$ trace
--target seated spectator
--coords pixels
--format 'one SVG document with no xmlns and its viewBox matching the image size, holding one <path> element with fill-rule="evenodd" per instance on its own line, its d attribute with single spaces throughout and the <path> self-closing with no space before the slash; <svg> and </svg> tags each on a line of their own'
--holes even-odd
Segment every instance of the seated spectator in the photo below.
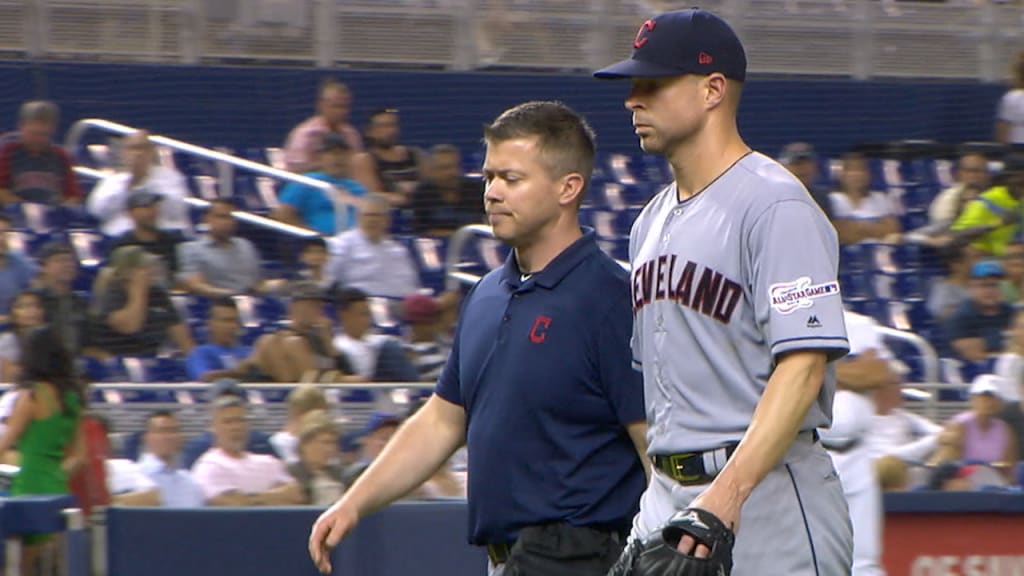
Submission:
<svg viewBox="0 0 1024 576">
<path fill-rule="evenodd" d="M 1012 315 L 1012 307 L 1003 300 L 1000 290 L 1000 283 L 1005 276 L 1001 265 L 994 261 L 982 261 L 974 264 L 971 271 L 971 278 L 968 284 L 970 298 L 947 319 L 945 326 L 945 334 L 959 358 L 973 362 L 985 361 L 991 355 L 1003 351 L 1003 334 L 1008 329 Z"/>
<path fill-rule="evenodd" d="M 411 496 L 415 499 L 465 499 L 467 494 L 466 476 L 464 472 L 456 472 L 455 467 L 456 462 L 464 451 L 464 446 L 451 457 L 446 465 L 439 468 L 434 475 L 415 490 Z M 408 421 L 427 401 L 422 399 L 414 402 L 406 413 L 404 419 Z"/>
<path fill-rule="evenodd" d="M 410 382 L 419 380 L 419 374 L 405 353 L 400 342 L 392 337 L 372 333 L 372 318 L 366 293 L 354 288 L 344 288 L 338 292 L 336 306 L 342 331 L 333 339 L 334 348 L 347 359 L 353 369 L 354 374 L 367 381 Z"/>
<path fill-rule="evenodd" d="M 390 221 L 389 207 L 386 199 L 378 195 L 370 195 L 365 200 L 360 214 L 357 228 L 340 234 L 334 239 L 331 272 L 340 286 L 360 289 L 368 294 L 399 299 L 417 291 L 420 286 L 419 276 L 411 255 L 406 247 L 389 236 Z"/>
<path fill-rule="evenodd" d="M 370 192 L 381 195 L 394 206 L 406 206 L 421 181 L 426 170 L 424 156 L 420 150 L 400 144 L 400 131 L 398 110 L 385 108 L 371 112 L 366 130 L 367 151 L 356 155 L 353 160 L 353 176 Z"/>
<path fill-rule="evenodd" d="M 462 160 L 458 148 L 452 145 L 437 145 L 432 148 L 428 167 L 427 178 L 421 182 L 413 194 L 410 203 L 413 213 L 413 230 L 416 235 L 448 236 L 463 226 L 482 223 L 484 214 L 483 203 L 483 181 L 465 177 L 462 171 Z"/>
<path fill-rule="evenodd" d="M 1024 193 L 1024 154 L 1018 153 L 1009 154 L 1003 161 L 1004 166 L 1000 174 L 1000 184 L 984 192 L 975 200 L 969 203 L 951 229 L 977 238 L 970 245 L 984 253 L 994 256 L 1001 256 L 1009 243 L 1021 234 L 1020 198 Z"/>
<path fill-rule="evenodd" d="M 414 294 L 406 297 L 403 303 L 403 318 L 408 326 L 408 332 L 404 345 L 406 353 L 418 371 L 421 381 L 432 382 L 437 380 L 450 352 L 450 343 L 445 342 L 440 332 L 441 310 L 433 297 L 421 294 Z"/>
<path fill-rule="evenodd" d="M 148 192 L 139 192 L 130 196 L 126 202 L 134 227 L 111 241 L 109 248 L 111 253 L 124 246 L 140 246 L 150 253 L 159 258 L 159 267 L 157 271 L 157 279 L 165 288 L 173 287 L 179 267 L 179 263 L 177 251 L 180 244 L 186 241 L 180 230 L 163 230 L 157 227 L 158 204 L 162 202 L 163 196 Z"/>
<path fill-rule="evenodd" d="M 149 356 L 157 354 L 169 337 L 182 353 L 188 354 L 194 346 L 191 334 L 179 315 L 166 290 L 156 283 L 157 260 L 140 246 L 124 246 L 111 253 L 110 266 L 98 273 L 93 290 L 93 301 L 90 308 L 91 324 L 90 333 L 91 343 L 99 354 L 118 356 Z"/>
<path fill-rule="evenodd" d="M 293 389 L 288 396 L 287 418 L 284 428 L 271 436 L 270 441 L 278 457 L 288 464 L 293 464 L 298 461 L 298 453 L 297 449 L 303 426 L 303 418 L 311 412 L 328 410 L 328 404 L 326 398 L 319 388 L 309 384 L 304 384 Z"/>
<path fill-rule="evenodd" d="M 1024 413 L 1022 413 L 1021 400 L 1024 389 L 1024 311 L 1018 310 L 1015 314 L 1010 332 L 1006 340 L 1005 350 L 997 358 L 992 372 L 1000 378 L 997 382 L 1000 386 L 999 395 L 1004 403 L 1000 416 L 1011 428 L 1017 441 L 1020 459 L 1024 461 Z"/>
<path fill-rule="evenodd" d="M 40 295 L 46 321 L 56 329 L 63 339 L 65 345 L 76 357 L 87 344 L 88 300 L 73 290 L 73 284 L 79 272 L 77 257 L 72 247 L 68 244 L 60 242 L 48 242 L 41 249 L 38 255 L 40 269 L 34 283 L 34 290 Z"/>
<path fill-rule="evenodd" d="M 18 295 L 13 301 L 9 316 L 10 322 L 9 330 L 0 334 L 0 381 L 7 383 L 15 383 L 21 380 L 21 367 L 20 360 L 25 339 L 33 330 L 43 325 L 46 320 L 39 295 L 31 291 L 25 291 Z"/>
<path fill-rule="evenodd" d="M 963 248 L 951 246 L 942 252 L 946 267 L 946 275 L 940 279 L 935 279 L 932 283 L 926 304 L 927 310 L 936 321 L 940 322 L 944 321 L 964 304 L 969 298 L 968 286 L 972 264 L 968 251 Z"/>
<path fill-rule="evenodd" d="M 999 259 L 1004 269 L 1005 278 L 1001 286 L 1004 299 L 1009 303 L 1014 304 L 1024 299 L 1024 263 L 1024 241 L 1017 239 L 1008 244 L 1003 254 Z"/>
<path fill-rule="evenodd" d="M 391 438 L 401 425 L 402 419 L 395 414 L 379 412 L 372 415 L 358 440 L 359 452 L 357 461 L 348 466 L 345 470 L 343 480 L 344 486 L 352 486 L 357 479 L 380 454 Z"/>
<path fill-rule="evenodd" d="M 120 145 L 122 170 L 107 176 L 98 182 L 87 198 L 87 208 L 90 214 L 99 220 L 101 233 L 111 237 L 119 236 L 130 231 L 134 225 L 128 213 L 128 198 L 139 193 L 148 193 L 160 196 L 156 224 L 159 229 L 189 233 L 191 229 L 190 213 L 185 199 L 190 195 L 184 176 L 175 169 L 156 164 L 156 150 L 146 131 L 138 131 L 121 138 Z"/>
<path fill-rule="evenodd" d="M 160 504 L 166 507 L 180 508 L 199 507 L 204 505 L 203 492 L 188 470 L 180 466 L 182 440 L 180 424 L 174 413 L 162 410 L 152 413 L 147 419 L 144 440 L 145 450 L 139 459 L 139 465 L 143 473 L 155 483 L 159 492 Z"/>
<path fill-rule="evenodd" d="M 943 232 L 947 231 L 959 217 L 968 203 L 974 200 L 983 192 L 988 189 L 991 180 L 988 167 L 988 160 L 985 155 L 979 152 L 968 151 L 960 155 L 956 171 L 956 184 L 942 191 L 931 203 L 928 212 L 930 225 Z"/>
<path fill-rule="evenodd" d="M 192 438 L 186 445 L 182 455 L 182 466 L 187 469 L 191 469 L 196 461 L 214 445 L 214 435 L 212 431 L 206 431 Z M 227 378 L 212 382 L 210 393 L 210 403 L 211 407 L 219 400 L 227 396 L 233 396 L 244 404 L 246 395 L 238 380 Z M 252 453 L 272 456 L 276 456 L 268 434 L 255 430 L 249 430 L 246 445 L 246 450 Z"/>
<path fill-rule="evenodd" d="M 333 195 L 320 189 L 296 182 L 289 182 L 278 195 L 279 205 L 272 214 L 274 218 L 289 224 L 310 229 L 324 235 L 330 236 L 353 227 L 356 223 L 357 199 L 367 194 L 363 185 L 351 178 L 352 149 L 339 135 L 326 135 L 317 154 L 319 170 L 306 173 L 307 177 L 329 183 L 336 188 Z"/>
<path fill-rule="evenodd" d="M 155 482 L 144 473 L 139 463 L 132 459 L 108 457 L 105 461 L 105 471 L 107 487 L 111 505 L 130 507 L 154 507 L 160 505 L 160 492 Z M 107 438 L 107 445 L 111 445 L 110 438 L 111 433 L 110 422 L 104 417 L 95 417 Z"/>
<path fill-rule="evenodd" d="M 236 304 L 232 298 L 218 298 L 211 303 L 207 322 L 208 330 L 208 342 L 195 347 L 187 356 L 186 367 L 190 380 L 208 382 L 224 378 L 234 378 L 247 379 L 252 375 L 245 370 L 239 370 L 239 365 L 252 354 L 250 347 L 239 344 L 238 339 L 242 329 Z"/>
<path fill-rule="evenodd" d="M 346 487 L 342 480 L 343 472 L 337 464 L 339 441 L 339 431 L 337 426 L 325 410 L 319 409 L 307 413 L 302 417 L 297 449 L 299 458 L 289 466 L 288 471 L 298 482 L 303 492 L 305 504 L 324 507 L 329 506 L 338 500 L 344 492 Z"/>
<path fill-rule="evenodd" d="M 895 381 L 878 388 L 874 394 L 876 411 L 869 426 L 866 441 L 873 458 L 878 460 L 888 456 L 894 457 L 905 463 L 918 463 L 927 461 L 936 449 L 942 427 L 921 416 L 902 408 L 902 387 L 900 381 Z"/>
<path fill-rule="evenodd" d="M 1024 51 L 1019 51 L 1011 66 L 1011 77 L 1013 81 L 1011 89 L 1004 94 L 999 103 L 995 125 L 995 141 L 1004 144 L 1024 144 Z"/>
<path fill-rule="evenodd" d="M 352 381 L 350 369 L 346 359 L 335 351 L 332 345 L 331 323 L 324 310 L 326 298 L 324 292 L 316 285 L 307 281 L 297 281 L 290 288 L 291 301 L 288 306 L 288 326 L 275 332 L 262 335 L 255 344 L 253 353 L 242 365 L 255 367 L 275 381 L 289 383 L 315 381 Z"/>
<path fill-rule="evenodd" d="M 304 503 L 304 495 L 300 487 L 288 474 L 283 462 L 271 456 L 250 453 L 246 449 L 248 436 L 247 408 L 244 400 L 238 396 L 226 394 L 213 401 L 213 422 L 214 446 L 200 457 L 192 469 L 192 475 L 202 490 L 208 506 L 265 506 L 298 505 Z"/>
<path fill-rule="evenodd" d="M 359 132 L 349 121 L 352 99 L 352 95 L 347 85 L 328 78 L 319 88 L 315 114 L 295 127 L 289 134 L 284 146 L 285 158 L 287 169 L 296 172 L 307 172 L 318 169 L 314 155 L 325 135 L 334 134 L 342 137 L 353 151 L 362 151 L 363 145 Z"/>
<path fill-rule="evenodd" d="M 983 374 L 976 378 L 969 389 L 970 399 L 970 409 L 954 418 L 947 426 L 956 443 L 955 447 L 960 455 L 960 461 L 969 464 L 985 464 L 992 465 L 1004 471 L 1010 481 L 1014 480 L 1018 453 L 1014 436 L 1009 426 L 997 416 L 1002 408 L 997 377 L 991 374 Z"/>
<path fill-rule="evenodd" d="M 298 279 L 313 282 L 327 293 L 331 293 L 337 288 L 332 269 L 329 265 L 329 254 L 326 240 L 321 237 L 310 237 L 302 240 L 302 245 L 299 257 L 300 268 L 297 274 Z"/>
<path fill-rule="evenodd" d="M 818 159 L 813 146 L 802 142 L 795 142 L 785 146 L 780 154 L 779 160 L 805 187 L 814 200 L 830 220 L 832 219 L 832 209 L 828 191 L 823 187 L 819 185 L 819 174 Z"/>
<path fill-rule="evenodd" d="M 18 138 L 0 148 L 0 204 L 7 205 L 20 202 L 55 205 L 62 202 L 77 205 L 81 200 L 82 194 L 72 169 L 73 163 L 66 151 L 51 142 L 57 126 L 58 108 L 53 102 L 31 101 L 22 105 L 19 112 Z"/>
<path fill-rule="evenodd" d="M 841 244 L 854 244 L 865 241 L 898 242 L 902 231 L 898 218 L 899 210 L 886 192 L 870 191 L 870 173 L 867 160 L 861 153 L 847 153 L 843 158 L 843 167 L 840 179 L 840 190 L 830 194 L 831 213 Z"/>
<path fill-rule="evenodd" d="M 207 208 L 205 219 L 208 229 L 208 236 L 181 245 L 179 249 L 181 268 L 179 279 L 182 286 L 188 291 L 196 295 L 212 298 L 254 293 L 271 292 L 280 286 L 280 282 L 272 280 L 268 281 L 261 280 L 261 258 L 255 247 L 249 240 L 236 236 L 237 224 L 233 215 L 236 207 L 232 200 L 221 198 L 212 201 Z"/>
<path fill-rule="evenodd" d="M 4 315 L 0 317 L 0 322 L 7 322 L 6 312 L 10 309 L 12 301 L 16 295 L 28 288 L 36 274 L 36 267 L 28 257 L 10 250 L 8 236 L 12 226 L 10 218 L 0 212 L 0 309 Z"/>
</svg>

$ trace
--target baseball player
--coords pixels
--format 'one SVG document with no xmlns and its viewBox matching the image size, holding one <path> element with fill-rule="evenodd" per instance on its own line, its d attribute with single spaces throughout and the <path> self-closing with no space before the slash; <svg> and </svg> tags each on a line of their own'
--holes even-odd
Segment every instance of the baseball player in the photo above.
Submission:
<svg viewBox="0 0 1024 576">
<path fill-rule="evenodd" d="M 480 280 L 465 298 L 452 350 L 431 399 L 399 429 L 384 451 L 345 495 L 316 521 L 309 540 L 310 554 L 321 571 L 330 571 L 329 550 L 354 527 L 358 519 L 414 490 L 435 473 L 464 442 L 467 446 L 470 543 L 487 547 L 491 573 L 506 576 L 604 576 L 622 552 L 645 482 L 646 425 L 641 377 L 632 367 L 628 343 L 631 332 L 629 275 L 598 247 L 593 230 L 580 230 L 577 213 L 593 168 L 595 149 L 591 130 L 575 112 L 558 103 L 532 102 L 507 110 L 485 129 L 485 208 L 495 236 L 514 248 L 505 264 Z"/>
<path fill-rule="evenodd" d="M 816 428 L 829 426 L 836 374 L 830 363 L 849 351 L 837 278 L 838 245 L 836 233 L 799 181 L 781 165 L 748 147 L 737 132 L 736 115 L 746 71 L 745 48 L 728 24 L 713 14 L 696 9 L 665 13 L 643 23 L 634 39 L 632 57 L 595 73 L 598 78 L 633 80 L 626 102 L 643 151 L 664 155 L 674 170 L 675 182 L 651 199 L 633 225 L 630 242 L 634 320 L 633 354 L 644 375 L 649 432 L 649 453 L 656 471 L 642 499 L 629 544 L 613 574 L 655 574 L 654 567 L 674 566 L 675 574 L 755 574 L 834 576 L 850 573 L 852 532 L 842 488 L 830 457 L 818 440 Z"/>
</svg>

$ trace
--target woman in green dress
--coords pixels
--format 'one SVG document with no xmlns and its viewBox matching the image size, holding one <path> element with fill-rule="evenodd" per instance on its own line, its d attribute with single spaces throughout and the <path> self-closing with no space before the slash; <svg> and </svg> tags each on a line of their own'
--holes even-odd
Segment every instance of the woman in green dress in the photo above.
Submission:
<svg viewBox="0 0 1024 576">
<path fill-rule="evenodd" d="M 58 333 L 47 325 L 30 332 L 24 342 L 21 355 L 22 376 L 14 409 L 8 420 L 8 427 L 0 442 L 0 455 L 14 447 L 18 450 L 20 470 L 12 484 L 10 492 L 12 496 L 69 493 L 68 476 L 82 461 L 83 448 L 78 430 L 82 404 L 82 394 L 75 376 L 73 360 Z M 35 575 L 39 573 L 39 564 L 42 559 L 57 557 L 56 542 L 47 534 L 27 536 L 23 542 L 22 575 Z"/>
</svg>

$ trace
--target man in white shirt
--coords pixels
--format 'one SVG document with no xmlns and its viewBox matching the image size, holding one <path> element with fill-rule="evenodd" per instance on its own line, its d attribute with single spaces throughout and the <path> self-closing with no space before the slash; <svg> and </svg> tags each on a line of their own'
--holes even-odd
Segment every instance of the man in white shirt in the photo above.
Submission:
<svg viewBox="0 0 1024 576">
<path fill-rule="evenodd" d="M 356 288 L 343 288 L 338 293 L 336 300 L 336 307 L 342 331 L 333 340 L 334 348 L 345 357 L 356 375 L 368 381 L 409 382 L 420 380 L 415 366 L 406 354 L 400 340 L 396 338 L 374 333 L 372 317 L 366 293 Z"/>
<path fill-rule="evenodd" d="M 378 195 L 370 195 L 365 198 L 359 217 L 357 228 L 341 233 L 332 240 L 331 272 L 340 286 L 357 288 L 372 296 L 381 296 L 400 299 L 420 289 L 420 282 L 417 269 L 407 248 L 390 237 L 390 205 L 385 197 Z"/>
<path fill-rule="evenodd" d="M 1019 51 L 1012 65 L 1012 89 L 1005 93 L 999 102 L 996 119 L 995 134 L 996 141 L 1005 144 L 1019 144 L 1024 143 L 1024 51 Z"/>
<path fill-rule="evenodd" d="M 908 464 L 925 462 L 937 447 L 941 426 L 921 416 L 912 413 L 902 408 L 902 391 L 899 382 L 894 382 L 878 389 L 874 395 L 876 412 L 871 419 L 865 437 L 868 453 L 874 461 L 885 456 L 893 456 Z"/>
<path fill-rule="evenodd" d="M 234 395 L 222 395 L 213 401 L 213 416 L 214 447 L 201 456 L 192 469 L 193 476 L 202 490 L 209 506 L 260 506 L 301 505 L 306 499 L 300 487 L 288 473 L 283 462 L 271 456 L 249 453 L 246 449 L 248 437 L 247 410 L 242 398 Z"/>
<path fill-rule="evenodd" d="M 204 506 L 203 492 L 188 470 L 180 467 L 182 440 L 180 425 L 174 414 L 168 411 L 157 411 L 150 415 L 147 421 L 144 438 L 145 452 L 140 456 L 138 464 L 142 473 L 159 489 L 159 501 L 163 506 L 179 508 Z"/>
<path fill-rule="evenodd" d="M 118 236 L 133 229 L 133 222 L 128 212 L 127 201 L 131 195 L 144 191 L 161 196 L 163 200 L 158 204 L 157 227 L 166 230 L 177 230 L 187 234 L 192 230 L 189 211 L 185 198 L 190 195 L 185 179 L 178 171 L 155 163 L 155 147 L 149 139 L 149 133 L 141 130 L 121 138 L 121 154 L 123 170 L 105 177 L 97 184 L 88 197 L 87 206 L 88 212 L 100 221 L 100 229 L 107 236 Z"/>
</svg>

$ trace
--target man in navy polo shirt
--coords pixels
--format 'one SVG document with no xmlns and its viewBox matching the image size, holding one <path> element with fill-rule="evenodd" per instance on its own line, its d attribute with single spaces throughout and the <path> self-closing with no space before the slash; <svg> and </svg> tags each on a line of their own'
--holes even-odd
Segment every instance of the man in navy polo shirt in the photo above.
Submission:
<svg viewBox="0 0 1024 576">
<path fill-rule="evenodd" d="M 464 442 L 469 452 L 468 490 L 470 543 L 488 547 L 492 575 L 525 576 L 606 574 L 623 545 L 645 483 L 646 430 L 641 377 L 632 369 L 629 348 L 632 313 L 627 272 L 598 249 L 592 230 L 580 230 L 577 214 L 594 164 L 593 132 L 577 114 L 559 103 L 530 102 L 506 111 L 485 129 L 485 208 L 495 236 L 515 248 L 504 266 L 486 275 L 467 295 L 452 350 L 433 395 L 423 408 L 405 423 L 382 454 L 343 497 L 316 521 L 309 540 L 310 553 L 320 571 L 330 572 L 329 551 L 365 516 L 410 492 L 429 479 Z"/>
</svg>

